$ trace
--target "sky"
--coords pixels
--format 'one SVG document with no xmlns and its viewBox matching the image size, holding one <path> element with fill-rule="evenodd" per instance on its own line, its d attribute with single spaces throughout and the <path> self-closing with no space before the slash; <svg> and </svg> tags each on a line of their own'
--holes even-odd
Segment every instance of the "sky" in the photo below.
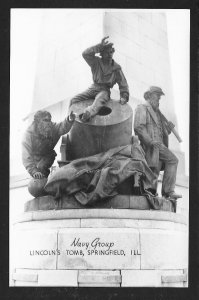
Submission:
<svg viewBox="0 0 199 300">
<path fill-rule="evenodd" d="M 188 10 L 169 10 L 167 13 L 167 21 L 168 39 L 170 56 L 171 72 L 173 87 L 175 105 L 175 109 L 177 116 L 178 125 L 179 131 L 183 141 L 181 145 L 181 150 L 185 152 L 186 171 L 187 175 L 189 171 L 189 105 L 190 101 L 189 96 L 189 80 L 190 70 L 189 72 L 190 65 L 189 61 L 190 53 L 189 47 L 190 41 L 190 24 L 189 26 L 190 19 Z"/>
<path fill-rule="evenodd" d="M 21 140 L 22 134 L 27 126 L 23 119 L 30 112 L 33 95 L 35 70 L 38 50 L 39 31 L 42 13 L 42 9 L 11 9 L 11 78 L 10 101 L 10 160 L 10 169 L 11 175 L 25 172 L 21 162 Z M 181 145 L 181 150 L 185 152 L 186 164 L 186 173 L 188 176 L 189 168 L 188 162 L 189 157 L 189 82 L 189 10 L 178 10 L 163 10 L 160 12 L 165 12 L 167 17 L 168 37 L 173 86 L 175 105 L 175 109 L 177 113 L 178 129 L 183 141 Z M 183 101 L 184 105 L 180 105 Z"/>
</svg>

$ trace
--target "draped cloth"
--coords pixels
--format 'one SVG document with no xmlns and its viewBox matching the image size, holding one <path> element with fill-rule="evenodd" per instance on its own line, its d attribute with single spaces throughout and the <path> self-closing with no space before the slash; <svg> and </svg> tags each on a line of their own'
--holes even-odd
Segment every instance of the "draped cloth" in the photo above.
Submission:
<svg viewBox="0 0 199 300">
<path fill-rule="evenodd" d="M 105 152 L 88 157 L 75 160 L 53 172 L 48 178 L 48 180 L 45 189 L 48 193 L 54 196 L 56 200 L 61 199 L 63 194 L 68 196 L 72 195 L 75 199 L 83 205 L 92 204 L 98 201 L 102 201 L 118 194 L 117 187 L 128 178 L 137 174 L 140 176 L 140 185 L 142 194 L 146 195 L 150 202 L 153 209 L 154 208 L 159 209 L 159 204 L 154 201 L 153 197 L 154 196 L 147 191 L 153 187 L 155 176 L 147 164 L 143 150 L 138 143 L 113 148 Z"/>
</svg>

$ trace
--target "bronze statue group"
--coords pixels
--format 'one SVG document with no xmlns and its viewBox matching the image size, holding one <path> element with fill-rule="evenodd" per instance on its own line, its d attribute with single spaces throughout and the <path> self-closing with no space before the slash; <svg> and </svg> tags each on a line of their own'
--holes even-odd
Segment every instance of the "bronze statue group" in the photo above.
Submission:
<svg viewBox="0 0 199 300">
<path fill-rule="evenodd" d="M 147 192 L 153 196 L 157 196 L 157 184 L 160 171 L 164 170 L 161 195 L 166 199 L 177 199 L 182 197 L 175 192 L 175 188 L 178 159 L 168 148 L 168 136 L 174 129 L 174 125 L 166 119 L 159 109 L 159 102 L 164 93 L 160 87 L 155 86 L 151 86 L 144 94 L 145 103 L 138 105 L 135 112 L 134 125 L 134 131 L 139 139 L 139 143 L 135 143 L 109 150 L 108 153 L 101 153 L 91 157 L 72 161 L 67 165 L 59 169 L 57 176 L 50 174 L 50 169 L 54 162 L 56 155 L 54 148 L 61 136 L 67 134 L 71 129 L 76 119 L 83 123 L 89 123 L 91 119 L 95 118 L 101 108 L 107 104 L 110 99 L 110 89 L 117 83 L 119 87 L 120 95 L 120 104 L 125 105 L 129 99 L 129 90 L 127 81 L 123 73 L 121 66 L 113 60 L 113 54 L 115 50 L 112 43 L 107 42 L 108 37 L 104 37 L 100 43 L 85 50 L 82 55 L 85 60 L 91 68 L 93 83 L 88 89 L 70 100 L 70 107 L 75 103 L 81 102 L 89 99 L 93 100 L 92 105 L 86 107 L 80 117 L 71 111 L 64 121 L 57 123 L 52 122 L 50 113 L 46 111 L 39 111 L 35 113 L 33 123 L 29 126 L 24 135 L 22 143 L 22 157 L 23 165 L 31 176 L 29 187 L 29 191 L 34 197 L 38 197 L 49 194 L 54 195 L 55 200 L 59 200 L 63 193 L 70 195 L 74 194 L 76 200 L 85 205 L 91 202 L 99 201 L 116 194 L 117 185 L 133 174 L 137 171 L 142 178 L 142 187 L 143 193 Z M 115 178 L 114 167 L 114 162 L 117 162 L 117 170 L 121 170 Z M 105 167 L 109 172 L 100 181 L 100 177 Z M 89 165 L 87 161 L 92 161 L 94 168 L 90 169 L 84 167 Z M 96 168 L 99 164 L 101 162 L 100 168 Z M 115 158 L 111 162 L 110 158 Z"/>
</svg>

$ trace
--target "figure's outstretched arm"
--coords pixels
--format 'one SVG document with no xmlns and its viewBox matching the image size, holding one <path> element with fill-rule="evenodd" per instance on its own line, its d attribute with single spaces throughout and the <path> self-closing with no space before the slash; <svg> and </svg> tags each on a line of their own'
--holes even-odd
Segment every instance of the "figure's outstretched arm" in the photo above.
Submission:
<svg viewBox="0 0 199 300">
<path fill-rule="evenodd" d="M 59 123 L 53 123 L 58 136 L 59 137 L 69 132 L 71 129 L 73 125 L 76 118 L 76 115 L 72 110 L 65 120 Z"/>
</svg>

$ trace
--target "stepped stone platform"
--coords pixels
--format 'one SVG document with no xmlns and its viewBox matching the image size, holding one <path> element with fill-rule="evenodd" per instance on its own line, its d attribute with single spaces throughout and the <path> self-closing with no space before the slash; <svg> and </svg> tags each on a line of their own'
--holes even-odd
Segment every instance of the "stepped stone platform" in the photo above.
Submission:
<svg viewBox="0 0 199 300">
<path fill-rule="evenodd" d="M 119 209 L 108 209 L 104 208 L 96 209 L 77 209 L 63 209 L 25 212 L 16 219 L 13 229 L 15 240 L 13 247 L 12 259 L 13 270 L 12 274 L 13 286 L 32 286 L 93 287 L 187 287 L 188 249 L 187 221 L 185 217 L 176 213 L 166 211 L 154 210 Z"/>
<path fill-rule="evenodd" d="M 79 208 L 84 209 L 89 207 L 87 206 L 83 206 L 72 197 L 63 197 L 59 202 L 55 201 L 53 196 L 46 195 L 41 197 L 35 198 L 25 203 L 24 212 L 33 211 L 44 210 L 67 209 L 75 209 Z M 152 209 L 151 205 L 145 196 L 120 195 L 116 195 L 110 199 L 102 200 L 104 201 L 95 204 L 95 208 L 104 208 L 129 209 L 148 210 Z M 163 198 L 161 198 L 160 210 L 164 211 L 168 211 L 175 212 L 175 203 L 172 202 Z"/>
</svg>

